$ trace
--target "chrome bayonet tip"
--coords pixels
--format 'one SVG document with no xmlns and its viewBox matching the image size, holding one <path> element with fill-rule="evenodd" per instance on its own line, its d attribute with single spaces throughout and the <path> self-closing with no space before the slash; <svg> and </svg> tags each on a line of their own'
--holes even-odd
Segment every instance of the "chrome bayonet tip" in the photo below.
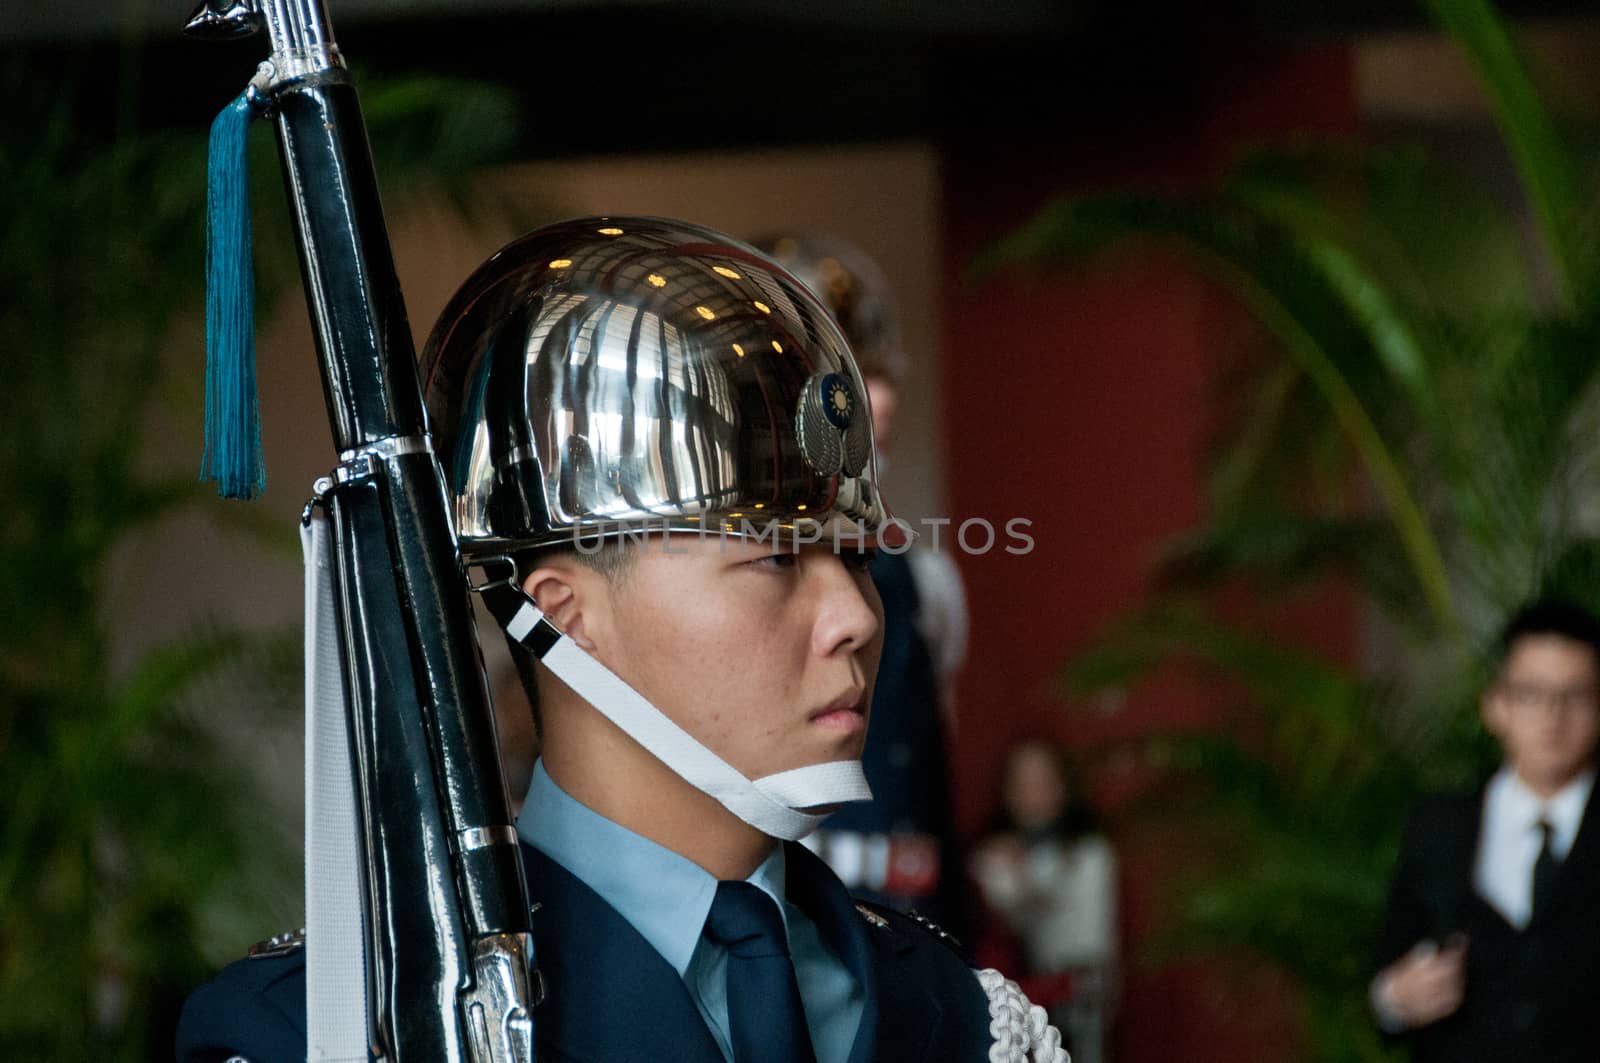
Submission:
<svg viewBox="0 0 1600 1063">
<path fill-rule="evenodd" d="M 204 0 L 196 9 L 185 25 L 184 32 L 194 36 L 212 39 L 224 39 L 247 36 L 259 30 L 263 24 L 261 13 L 253 0 Z"/>
</svg>

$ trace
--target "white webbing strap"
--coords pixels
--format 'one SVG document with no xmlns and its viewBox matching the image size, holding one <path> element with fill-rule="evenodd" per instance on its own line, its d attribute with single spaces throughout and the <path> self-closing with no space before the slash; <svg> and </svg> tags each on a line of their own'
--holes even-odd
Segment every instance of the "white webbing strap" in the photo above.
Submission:
<svg viewBox="0 0 1600 1063">
<path fill-rule="evenodd" d="M 561 633 L 518 588 L 503 585 L 483 588 L 485 599 L 510 636 L 537 655 L 552 673 L 687 782 L 719 801 L 739 818 L 770 836 L 795 841 L 813 832 L 826 817 L 805 810 L 872 799 L 860 760 L 839 761 L 802 767 L 752 781 L 691 736 L 615 674 Z"/>
<path fill-rule="evenodd" d="M 348 733 L 341 647 L 337 630 L 327 517 L 321 509 L 314 507 L 300 529 L 305 563 L 305 857 L 307 1034 L 308 1063 L 366 1063 L 373 1042 L 367 993 L 361 852 Z"/>
</svg>

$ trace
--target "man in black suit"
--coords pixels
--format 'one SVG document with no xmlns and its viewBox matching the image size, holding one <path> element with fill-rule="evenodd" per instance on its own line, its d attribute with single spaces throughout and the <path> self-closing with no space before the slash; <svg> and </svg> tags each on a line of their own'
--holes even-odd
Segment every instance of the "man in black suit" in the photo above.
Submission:
<svg viewBox="0 0 1600 1063">
<path fill-rule="evenodd" d="M 1484 724 L 1504 748 L 1504 764 L 1482 789 L 1470 794 L 1436 797 L 1419 806 L 1408 825 L 1378 946 L 1371 1004 L 1383 1028 L 1406 1039 L 1418 1063 L 1465 1063 L 1491 1060 L 1536 1063 L 1593 1063 L 1600 1055 L 1593 1029 L 1596 986 L 1600 984 L 1600 815 L 1588 815 L 1600 729 L 1600 620 L 1568 603 L 1545 601 L 1523 608 L 1504 630 L 1499 672 L 1480 702 Z"/>
</svg>

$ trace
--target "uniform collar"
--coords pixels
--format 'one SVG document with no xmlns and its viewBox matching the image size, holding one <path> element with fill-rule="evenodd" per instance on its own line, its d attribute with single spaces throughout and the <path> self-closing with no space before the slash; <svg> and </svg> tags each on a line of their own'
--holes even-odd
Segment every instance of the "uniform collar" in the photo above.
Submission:
<svg viewBox="0 0 1600 1063">
<path fill-rule="evenodd" d="M 717 888 L 717 879 L 688 859 L 596 813 L 566 793 L 549 776 L 541 760 L 535 763 L 532 782 L 517 823 L 518 836 L 575 875 L 621 915 L 682 977 L 687 972 Z M 783 846 L 779 845 L 747 880 L 773 897 L 788 929 L 785 895 L 786 864 Z"/>
</svg>

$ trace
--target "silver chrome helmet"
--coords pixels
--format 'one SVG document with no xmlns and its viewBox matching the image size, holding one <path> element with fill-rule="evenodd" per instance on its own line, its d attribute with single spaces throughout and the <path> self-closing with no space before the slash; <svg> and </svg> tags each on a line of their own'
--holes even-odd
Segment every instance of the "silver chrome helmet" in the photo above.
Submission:
<svg viewBox="0 0 1600 1063">
<path fill-rule="evenodd" d="M 748 525 L 789 529 L 814 520 L 837 535 L 873 541 L 890 518 L 877 492 L 866 390 L 850 349 L 829 312 L 794 276 L 748 245 L 699 225 L 653 218 L 595 217 L 546 226 L 509 244 L 480 267 L 447 304 L 425 347 L 421 366 L 431 429 L 452 499 L 462 553 L 469 557 L 554 544 L 634 529 L 738 532 Z"/>
</svg>

